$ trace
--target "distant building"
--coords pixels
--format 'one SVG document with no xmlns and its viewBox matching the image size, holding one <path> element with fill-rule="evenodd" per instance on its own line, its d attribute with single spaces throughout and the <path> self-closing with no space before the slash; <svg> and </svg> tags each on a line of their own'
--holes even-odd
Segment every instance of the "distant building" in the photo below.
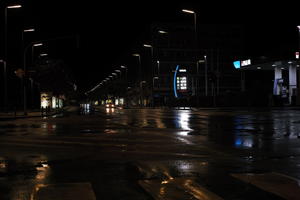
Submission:
<svg viewBox="0 0 300 200">
<path fill-rule="evenodd" d="M 150 64 L 144 72 L 146 81 L 152 84 L 153 91 L 152 98 L 155 105 L 174 105 L 178 104 L 187 105 L 195 104 L 202 97 L 207 97 L 205 101 L 208 101 L 208 97 L 225 95 L 227 93 L 236 93 L 241 91 L 241 83 L 240 72 L 234 69 L 232 62 L 236 57 L 240 57 L 243 52 L 243 28 L 238 25 L 208 25 L 202 24 L 198 26 L 198 30 L 197 39 L 195 36 L 194 27 L 189 25 L 175 23 L 173 24 L 152 24 L 151 30 L 153 53 L 152 68 Z M 207 105 L 212 102 L 206 102 Z"/>
</svg>

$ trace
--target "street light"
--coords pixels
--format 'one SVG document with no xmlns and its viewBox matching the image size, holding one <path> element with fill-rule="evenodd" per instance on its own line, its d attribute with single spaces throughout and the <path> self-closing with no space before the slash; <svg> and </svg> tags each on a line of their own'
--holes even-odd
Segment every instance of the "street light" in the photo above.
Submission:
<svg viewBox="0 0 300 200">
<path fill-rule="evenodd" d="M 153 89 L 154 87 L 154 83 L 155 85 L 154 80 L 158 80 L 160 78 L 158 77 L 153 77 Z"/>
<path fill-rule="evenodd" d="M 159 30 L 158 33 L 163 34 L 168 34 L 168 32 L 161 30 Z"/>
<path fill-rule="evenodd" d="M 26 72 L 27 69 L 26 68 L 26 53 L 29 47 L 31 46 L 32 48 L 41 46 L 44 44 L 40 43 L 31 43 L 25 47 L 23 55 L 23 68 L 24 74 L 28 74 Z M 27 99 L 26 90 L 25 77 L 22 78 L 23 90 L 23 97 L 24 115 L 27 115 Z M 33 49 L 32 50 L 33 52 Z"/>
<path fill-rule="evenodd" d="M 194 16 L 194 24 L 195 38 L 196 47 L 198 47 L 198 43 L 197 45 L 198 41 L 197 36 L 197 15 L 195 11 L 186 9 L 182 9 L 182 12 L 190 14 L 193 14 Z"/>
<path fill-rule="evenodd" d="M 30 29 L 26 29 L 22 31 L 24 32 L 34 32 L 36 30 L 32 28 Z"/>
<path fill-rule="evenodd" d="M 22 44 L 22 51 L 24 51 L 24 33 L 34 32 L 36 30 L 32 28 L 29 29 L 26 29 L 22 30 L 22 42 L 21 40 Z M 32 56 L 32 62 L 33 60 L 33 54 Z M 24 54 L 23 56 L 25 56 Z M 24 61 L 24 58 L 23 59 Z"/>
<path fill-rule="evenodd" d="M 134 53 L 136 54 L 131 54 L 135 57 L 138 57 L 139 67 L 139 74 L 138 78 L 139 76 L 138 81 L 138 83 L 139 85 L 142 80 L 142 79 L 141 75 L 142 77 L 141 62 L 141 58 L 140 54 Z M 142 102 L 142 92 L 140 88 L 140 102 L 139 102 L 141 106 Z"/>
<path fill-rule="evenodd" d="M 204 58 L 205 64 L 205 95 L 208 96 L 208 84 L 207 69 L 207 57 L 205 54 Z"/>
<path fill-rule="evenodd" d="M 49 55 L 46 53 L 42 53 L 41 52 L 40 57 L 44 57 Z"/>
<path fill-rule="evenodd" d="M 44 44 L 42 43 L 37 43 L 32 45 L 35 47 L 42 46 Z"/>
<path fill-rule="evenodd" d="M 150 48 L 151 50 L 151 68 L 152 78 L 153 80 L 154 73 L 154 69 L 153 64 L 154 66 L 153 61 L 153 49 L 154 49 L 152 45 L 148 44 L 144 44 L 142 45 L 146 48 Z M 152 92 L 151 90 L 152 94 L 152 106 L 154 105 L 153 102 L 154 97 L 153 96 L 154 95 L 153 92 L 153 84 L 152 86 Z"/>
<path fill-rule="evenodd" d="M 8 44 L 7 31 L 8 33 L 7 28 L 8 22 L 7 18 L 8 14 L 8 9 L 15 9 L 23 7 L 20 5 L 10 5 L 5 7 L 5 13 L 4 32 L 4 61 L 2 61 L 4 66 L 3 73 L 4 71 L 4 105 L 6 112 L 8 108 L 7 104 L 8 100 L 7 102 L 8 97 L 7 92 L 7 64 L 8 58 L 7 53 L 8 49 L 7 48 Z"/>
<path fill-rule="evenodd" d="M 131 56 L 138 57 L 139 67 L 139 80 L 138 81 L 140 82 L 142 78 L 141 77 L 141 72 L 142 74 L 141 67 L 141 58 L 140 54 L 136 53 L 135 54 L 131 54 L 133 55 Z"/>
<path fill-rule="evenodd" d="M 300 52 L 300 25 L 298 25 L 297 28 L 298 28 L 299 36 L 299 44 L 298 49 Z"/>
<path fill-rule="evenodd" d="M 120 66 L 121 69 L 125 69 L 125 76 L 126 88 L 128 84 L 128 77 L 126 76 L 128 76 L 127 72 L 128 74 L 127 69 L 128 71 L 127 67 L 123 66 Z"/>
</svg>

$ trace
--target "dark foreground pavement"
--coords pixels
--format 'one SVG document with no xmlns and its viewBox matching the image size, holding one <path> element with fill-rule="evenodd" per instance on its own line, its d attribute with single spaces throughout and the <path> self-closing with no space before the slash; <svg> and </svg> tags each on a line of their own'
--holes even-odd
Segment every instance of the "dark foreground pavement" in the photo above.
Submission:
<svg viewBox="0 0 300 200">
<path fill-rule="evenodd" d="M 15 200 L 26 199 L 131 199 L 264 199 L 299 199 L 300 159 L 300 138 L 299 140 L 300 111 L 296 110 L 255 111 L 209 110 L 162 110 L 158 109 L 128 110 L 119 110 L 102 110 L 92 115 L 65 114 L 46 118 L 31 118 L 0 122 L 0 199 L 11 199 Z"/>
</svg>

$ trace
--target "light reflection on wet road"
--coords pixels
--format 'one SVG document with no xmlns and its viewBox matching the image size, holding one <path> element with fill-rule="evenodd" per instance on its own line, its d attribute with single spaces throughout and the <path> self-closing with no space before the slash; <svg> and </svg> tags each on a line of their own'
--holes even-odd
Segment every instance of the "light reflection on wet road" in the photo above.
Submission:
<svg viewBox="0 0 300 200">
<path fill-rule="evenodd" d="M 11 199 L 25 199 L 30 194 L 22 194 L 37 184 L 47 184 L 57 180 L 66 181 L 75 180 L 74 177 L 70 178 L 59 177 L 55 174 L 63 175 L 58 166 L 52 167 L 55 160 L 60 156 L 75 159 L 75 167 L 77 171 L 77 156 L 87 156 L 93 160 L 97 159 L 132 162 L 138 163 L 140 171 L 144 179 L 150 179 L 154 177 L 162 177 L 159 183 L 175 178 L 179 178 L 174 183 L 185 183 L 182 177 L 194 177 L 193 181 L 204 184 L 214 184 L 207 177 L 217 174 L 227 180 L 227 172 L 247 172 L 273 170 L 287 173 L 300 179 L 300 110 L 283 110 L 262 112 L 209 110 L 199 111 L 188 110 L 146 109 L 137 110 L 101 109 L 94 114 L 57 116 L 42 119 L 36 118 L 12 121 L 0 122 L 0 135 L 2 147 L 0 149 L 0 192 L 11 183 Z M 18 145 L 13 151 L 24 148 L 29 148 L 20 154 L 11 152 L 10 146 Z M 68 162 L 62 164 L 70 167 L 74 166 Z M 97 186 L 103 186 L 91 177 Z M 196 177 L 204 178 L 201 183 Z M 30 148 L 40 148 L 41 152 Z M 220 194 L 226 195 L 224 191 L 220 190 Z M 19 185 L 26 185 L 25 189 Z M 167 192 L 166 188 L 161 192 Z"/>
</svg>

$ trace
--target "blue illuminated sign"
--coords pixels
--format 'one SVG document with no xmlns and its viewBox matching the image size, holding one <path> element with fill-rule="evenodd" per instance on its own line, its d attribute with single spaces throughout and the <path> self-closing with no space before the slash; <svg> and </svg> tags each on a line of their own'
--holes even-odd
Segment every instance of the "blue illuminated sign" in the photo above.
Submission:
<svg viewBox="0 0 300 200">
<path fill-rule="evenodd" d="M 239 61 L 234 61 L 233 63 L 235 68 L 238 69 L 241 67 L 241 62 Z"/>
<path fill-rule="evenodd" d="M 173 84 L 174 94 L 176 98 L 178 98 L 177 89 L 177 80 L 176 82 L 177 77 L 177 73 L 179 69 L 179 65 L 177 65 L 174 75 Z"/>
</svg>

